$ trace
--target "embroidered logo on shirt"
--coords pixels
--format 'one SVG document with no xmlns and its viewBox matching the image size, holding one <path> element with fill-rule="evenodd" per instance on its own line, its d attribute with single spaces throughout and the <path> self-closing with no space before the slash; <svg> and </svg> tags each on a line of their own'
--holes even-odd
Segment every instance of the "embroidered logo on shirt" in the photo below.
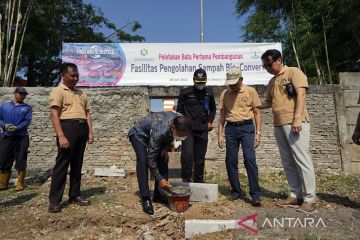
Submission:
<svg viewBox="0 0 360 240">
<path fill-rule="evenodd" d="M 244 102 L 248 102 L 249 101 L 248 97 L 244 96 L 244 98 L 243 96 L 241 100 Z"/>
</svg>

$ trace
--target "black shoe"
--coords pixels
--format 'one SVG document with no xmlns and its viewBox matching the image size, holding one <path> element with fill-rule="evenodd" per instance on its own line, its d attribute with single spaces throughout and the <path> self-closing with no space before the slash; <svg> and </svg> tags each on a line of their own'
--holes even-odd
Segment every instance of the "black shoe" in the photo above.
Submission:
<svg viewBox="0 0 360 240">
<path fill-rule="evenodd" d="M 90 202 L 87 200 L 86 200 L 79 196 L 80 197 L 73 198 L 69 198 L 69 204 L 76 204 L 82 206 L 86 206 L 90 205 Z"/>
<path fill-rule="evenodd" d="M 150 215 L 153 215 L 154 214 L 154 210 L 150 199 L 147 199 L 143 200 L 142 204 L 143 210 L 144 212 Z"/>
<path fill-rule="evenodd" d="M 48 211 L 51 213 L 57 213 L 61 212 L 61 208 L 60 204 L 56 203 L 50 203 L 49 206 Z"/>
<path fill-rule="evenodd" d="M 232 195 L 228 197 L 228 200 L 233 201 L 240 199 L 241 199 L 244 197 L 240 194 L 241 195 L 237 194 L 230 194 Z"/>
<path fill-rule="evenodd" d="M 253 199 L 251 203 L 252 206 L 256 207 L 260 207 L 261 205 L 261 199 L 259 198 L 255 199 Z"/>
</svg>

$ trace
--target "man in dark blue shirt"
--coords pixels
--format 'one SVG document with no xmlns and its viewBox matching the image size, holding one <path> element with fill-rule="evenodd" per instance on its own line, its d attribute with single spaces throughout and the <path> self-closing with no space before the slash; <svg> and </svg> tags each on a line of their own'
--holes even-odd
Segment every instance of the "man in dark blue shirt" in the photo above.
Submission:
<svg viewBox="0 0 360 240">
<path fill-rule="evenodd" d="M 193 77 L 194 85 L 181 90 L 178 100 L 177 107 L 177 111 L 191 119 L 192 123 L 192 130 L 190 135 L 182 142 L 181 151 L 181 175 L 184 182 L 189 182 L 193 179 L 196 183 L 204 183 L 204 175 L 205 157 L 207 149 L 208 139 L 208 132 L 213 129 L 212 124 L 216 114 L 216 107 L 214 95 L 212 87 L 206 85 L 207 75 L 204 69 L 197 69 L 194 73 Z M 194 167 L 194 175 L 192 170 Z"/>
<path fill-rule="evenodd" d="M 4 190 L 8 188 L 8 183 L 11 176 L 11 168 L 15 159 L 15 169 L 18 170 L 18 182 L 15 189 L 17 191 L 23 191 L 27 164 L 27 158 L 29 143 L 29 136 L 27 128 L 30 124 L 32 119 L 32 107 L 24 102 L 24 100 L 28 94 L 25 88 L 21 87 L 16 87 L 14 94 L 14 100 L 3 103 L 0 107 L 0 126 L 3 130 L 3 139 L 0 145 L 0 190 Z"/>
</svg>

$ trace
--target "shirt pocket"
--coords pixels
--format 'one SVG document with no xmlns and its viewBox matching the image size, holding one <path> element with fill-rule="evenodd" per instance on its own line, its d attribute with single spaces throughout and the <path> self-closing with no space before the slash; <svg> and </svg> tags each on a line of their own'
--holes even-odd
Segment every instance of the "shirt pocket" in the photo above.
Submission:
<svg viewBox="0 0 360 240">
<path fill-rule="evenodd" d="M 64 107 L 71 106 L 73 103 L 73 99 L 71 97 L 65 96 L 63 99 L 63 105 Z"/>
</svg>

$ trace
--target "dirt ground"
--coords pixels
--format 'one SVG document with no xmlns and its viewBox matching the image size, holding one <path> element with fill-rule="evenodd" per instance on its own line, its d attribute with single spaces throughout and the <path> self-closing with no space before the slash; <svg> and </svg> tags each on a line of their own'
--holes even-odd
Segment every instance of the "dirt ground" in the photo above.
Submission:
<svg viewBox="0 0 360 240">
<path fill-rule="evenodd" d="M 185 213 L 177 213 L 160 204 L 154 204 L 155 215 L 151 216 L 144 214 L 139 201 L 137 183 L 134 173 L 130 173 L 126 178 L 100 178 L 85 173 L 82 182 L 82 194 L 91 201 L 91 206 L 83 207 L 67 204 L 67 197 L 64 197 L 62 213 L 53 214 L 47 213 L 50 178 L 42 177 L 34 179 L 23 192 L 15 192 L 13 188 L 0 192 L 0 239 L 128 239 L 184 239 L 185 234 L 184 230 L 185 220 L 198 219 L 239 220 L 256 213 L 257 233 L 244 229 L 236 229 L 195 236 L 190 239 L 299 239 L 303 240 L 328 239 L 359 239 L 360 231 L 360 177 L 350 177 L 318 174 L 318 213 L 309 216 L 298 212 L 293 208 L 282 208 L 275 206 L 274 199 L 285 197 L 288 192 L 286 182 L 282 174 L 277 174 L 261 176 L 260 181 L 262 187 L 263 197 L 262 207 L 256 208 L 243 200 L 229 201 L 229 185 L 226 179 L 211 179 L 207 182 L 219 183 L 219 200 L 215 203 L 200 203 L 192 202 L 190 207 Z M 248 191 L 246 176 L 241 176 L 242 188 Z M 315 221 L 313 225 L 305 223 L 306 218 L 311 218 Z M 280 221 L 282 219 L 286 222 L 282 225 L 276 224 L 275 220 Z"/>
</svg>

